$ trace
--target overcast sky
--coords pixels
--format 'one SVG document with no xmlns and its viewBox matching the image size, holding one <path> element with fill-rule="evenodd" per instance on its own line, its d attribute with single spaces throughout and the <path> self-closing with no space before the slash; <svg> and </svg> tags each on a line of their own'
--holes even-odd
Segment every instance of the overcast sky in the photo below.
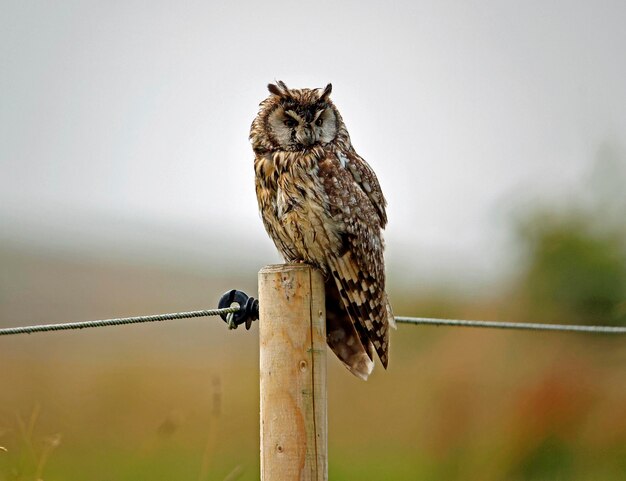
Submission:
<svg viewBox="0 0 626 481">
<path fill-rule="evenodd" d="M 228 248 L 235 243 L 250 247 L 246 255 L 258 266 L 278 260 L 259 220 L 253 185 L 252 153 L 247 136 L 260 101 L 267 96 L 266 83 L 279 79 L 294 87 L 318 87 L 333 82 L 333 99 L 343 115 L 355 147 L 377 172 L 389 204 L 388 257 L 393 268 L 422 273 L 464 270 L 480 274 L 496 272 L 504 260 L 508 209 L 563 192 L 574 196 L 602 141 L 626 142 L 626 1 L 468 1 L 326 2 L 50 1 L 0 0 L 0 237 L 105 250 L 133 245 L 148 250 L 155 247 L 209 259 L 216 255 L 228 260 Z"/>
</svg>

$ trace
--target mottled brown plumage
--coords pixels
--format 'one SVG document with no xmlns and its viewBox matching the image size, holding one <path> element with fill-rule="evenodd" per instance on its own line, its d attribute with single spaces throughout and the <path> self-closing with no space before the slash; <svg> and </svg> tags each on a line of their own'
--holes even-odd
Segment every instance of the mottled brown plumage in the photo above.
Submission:
<svg viewBox="0 0 626 481">
<path fill-rule="evenodd" d="M 260 104 L 260 110 L 252 125 L 250 136 L 255 155 L 256 193 L 263 222 L 268 233 L 287 262 L 305 262 L 320 268 L 326 275 L 327 334 L 330 347 L 351 372 L 365 380 L 372 373 L 374 350 L 385 368 L 388 363 L 389 325 L 395 325 L 385 291 L 384 246 L 381 231 L 387 223 L 384 198 L 375 174 L 368 164 L 355 152 L 340 114 L 329 98 L 332 88 L 330 84 L 325 89 L 289 89 L 282 81 L 268 86 L 271 95 Z"/>
</svg>

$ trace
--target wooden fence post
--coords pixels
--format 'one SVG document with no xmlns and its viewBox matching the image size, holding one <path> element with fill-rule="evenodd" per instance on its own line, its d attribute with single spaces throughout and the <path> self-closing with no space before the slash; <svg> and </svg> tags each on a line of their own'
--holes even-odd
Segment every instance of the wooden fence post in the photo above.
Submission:
<svg viewBox="0 0 626 481">
<path fill-rule="evenodd" d="M 264 267 L 259 273 L 259 287 L 260 387 L 261 481 L 327 481 L 327 407 L 326 364 L 326 321 L 323 276 L 319 271 L 305 264 L 288 264 Z"/>
</svg>

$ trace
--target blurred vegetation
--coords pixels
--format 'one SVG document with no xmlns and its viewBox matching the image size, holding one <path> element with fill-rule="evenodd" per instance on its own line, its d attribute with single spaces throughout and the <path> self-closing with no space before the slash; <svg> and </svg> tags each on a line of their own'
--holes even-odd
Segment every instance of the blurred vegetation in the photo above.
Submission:
<svg viewBox="0 0 626 481">
<path fill-rule="evenodd" d="M 550 206 L 537 207 L 518 221 L 517 232 L 525 255 L 524 266 L 521 270 L 520 292 L 525 295 L 530 314 L 538 319 L 546 319 L 574 323 L 626 325 L 626 174 L 624 170 L 626 161 L 614 145 L 606 143 L 599 150 L 597 158 L 582 188 L 583 194 L 575 201 L 560 207 Z"/>
<path fill-rule="evenodd" d="M 548 319 L 573 323 L 604 324 L 626 324 L 626 243 L 621 232 L 594 228 L 594 220 L 583 213 L 558 216 L 546 212 L 534 215 L 520 229 L 521 238 L 528 252 L 528 263 L 521 282 L 521 291 L 528 296 L 530 310 L 537 319 Z"/>
</svg>

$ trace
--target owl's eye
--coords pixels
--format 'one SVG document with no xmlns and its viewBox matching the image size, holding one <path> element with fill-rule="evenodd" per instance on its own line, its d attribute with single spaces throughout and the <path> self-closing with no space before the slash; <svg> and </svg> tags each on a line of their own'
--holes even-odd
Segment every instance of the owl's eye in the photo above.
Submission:
<svg viewBox="0 0 626 481">
<path fill-rule="evenodd" d="M 315 121 L 315 123 L 317 126 L 321 126 L 323 124 L 323 120 L 321 117 L 319 118 Z"/>
<path fill-rule="evenodd" d="M 292 118 L 288 118 L 284 121 L 284 125 L 288 127 L 288 128 L 292 128 L 296 126 L 297 124 L 297 122 Z"/>
</svg>

